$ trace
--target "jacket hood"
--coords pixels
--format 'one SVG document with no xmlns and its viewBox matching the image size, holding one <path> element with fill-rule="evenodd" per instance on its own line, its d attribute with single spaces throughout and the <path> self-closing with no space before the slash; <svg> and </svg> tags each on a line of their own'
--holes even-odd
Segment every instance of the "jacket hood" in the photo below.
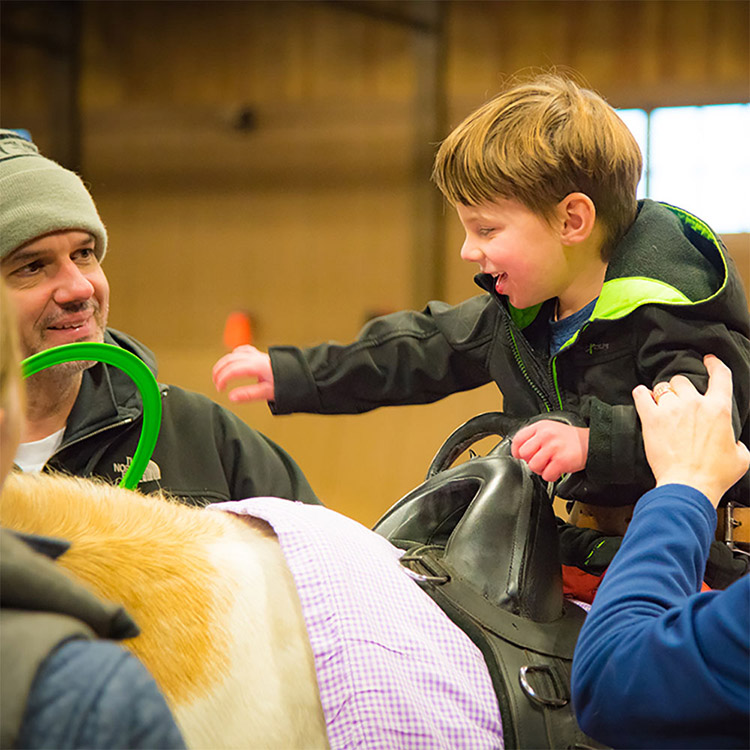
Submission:
<svg viewBox="0 0 750 750">
<path fill-rule="evenodd" d="M 729 274 L 727 257 L 720 241 L 710 227 L 692 214 L 673 206 L 648 200 L 639 201 L 636 220 L 615 249 L 608 265 L 603 287 L 591 319 L 616 319 L 624 317 L 642 305 L 652 303 L 689 306 L 706 302 L 720 293 L 727 283 Z"/>
<path fill-rule="evenodd" d="M 108 328 L 105 334 L 104 342 L 113 344 L 134 354 L 147 364 L 149 368 L 156 378 L 158 369 L 156 358 L 153 352 L 144 345 L 132 337 L 124 333 L 112 328 Z"/>
</svg>

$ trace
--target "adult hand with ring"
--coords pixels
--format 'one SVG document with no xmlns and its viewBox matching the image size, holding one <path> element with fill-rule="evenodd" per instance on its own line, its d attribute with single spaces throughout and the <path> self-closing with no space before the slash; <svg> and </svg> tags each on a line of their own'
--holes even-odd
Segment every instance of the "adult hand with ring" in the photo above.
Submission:
<svg viewBox="0 0 750 750">
<path fill-rule="evenodd" d="M 703 360 L 709 376 L 708 389 L 702 396 L 687 378 L 681 375 L 674 376 L 669 383 L 659 383 L 652 391 L 641 384 L 633 390 L 633 397 L 642 425 L 645 452 L 658 486 L 673 483 L 689 485 L 704 493 L 715 507 L 725 492 L 743 476 L 750 464 L 750 452 L 746 446 L 735 438 L 732 426 L 732 411 L 733 395 L 731 371 L 716 356 L 708 355 Z"/>
<path fill-rule="evenodd" d="M 676 392 L 669 382 L 658 382 L 652 390 L 652 396 L 654 401 L 658 404 L 661 397 L 667 393 L 671 393 L 676 395 Z"/>
</svg>

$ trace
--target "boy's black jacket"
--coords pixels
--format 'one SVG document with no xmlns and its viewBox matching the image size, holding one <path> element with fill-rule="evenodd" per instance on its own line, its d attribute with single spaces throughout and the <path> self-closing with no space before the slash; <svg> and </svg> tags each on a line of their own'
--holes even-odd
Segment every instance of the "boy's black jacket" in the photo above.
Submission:
<svg viewBox="0 0 750 750">
<path fill-rule="evenodd" d="M 631 390 L 640 383 L 650 387 L 681 372 L 703 393 L 708 383 L 702 355 L 715 354 L 731 368 L 734 380 L 733 422 L 737 436 L 747 443 L 750 436 L 750 322 L 747 299 L 734 263 L 710 227 L 681 209 L 647 200 L 640 203 L 636 221 L 615 249 L 592 318 L 553 358 L 549 358 L 549 322 L 556 300 L 523 310 L 512 308 L 505 297 L 496 294 L 491 276 L 478 275 L 475 281 L 489 292 L 454 306 L 431 301 L 423 312 L 403 311 L 370 321 L 353 344 L 326 343 L 312 348 L 272 347 L 270 351 L 275 385 L 274 412 L 357 413 L 388 405 L 426 403 L 494 381 L 503 394 L 503 410 L 510 414 L 526 418 L 552 409 L 578 412 L 591 429 L 587 468 L 578 474 L 568 496 L 588 503 L 614 506 L 634 503 L 654 483 L 645 456 Z M 728 494 L 728 498 L 749 505 L 747 474 Z"/>
</svg>

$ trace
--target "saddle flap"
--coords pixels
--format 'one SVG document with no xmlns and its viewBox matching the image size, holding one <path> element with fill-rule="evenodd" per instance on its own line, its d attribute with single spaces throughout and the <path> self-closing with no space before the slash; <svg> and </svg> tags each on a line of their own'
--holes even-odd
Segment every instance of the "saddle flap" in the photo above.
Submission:
<svg viewBox="0 0 750 750">
<path fill-rule="evenodd" d="M 563 608 L 561 573 L 556 524 L 550 501 L 541 482 L 528 469 L 524 463 L 507 456 L 496 455 L 475 459 L 437 474 L 400 500 L 373 529 L 398 546 L 406 548 L 416 545 L 437 545 L 445 548 L 442 561 L 447 569 L 490 602 L 521 616 L 539 622 L 548 622 L 560 618 Z"/>
<path fill-rule="evenodd" d="M 527 468 L 525 464 L 509 457 L 495 457 L 482 460 L 491 475 L 464 514 L 447 542 L 443 561 L 446 566 L 491 602 L 506 606 L 513 612 L 538 622 L 552 621 L 560 617 L 563 607 L 562 584 L 557 527 L 550 501 L 542 484 Z"/>
</svg>

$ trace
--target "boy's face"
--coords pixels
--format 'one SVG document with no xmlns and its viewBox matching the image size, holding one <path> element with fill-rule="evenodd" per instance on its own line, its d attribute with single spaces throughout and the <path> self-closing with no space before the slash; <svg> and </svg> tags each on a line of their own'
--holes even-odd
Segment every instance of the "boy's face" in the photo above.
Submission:
<svg viewBox="0 0 750 750">
<path fill-rule="evenodd" d="M 457 212 L 466 232 L 466 238 L 461 249 L 462 259 L 479 265 L 482 272 L 494 276 L 496 292 L 507 296 L 514 307 L 522 309 L 561 295 L 570 284 L 570 269 L 558 229 L 516 200 L 499 199 L 476 206 L 456 205 Z"/>
</svg>

